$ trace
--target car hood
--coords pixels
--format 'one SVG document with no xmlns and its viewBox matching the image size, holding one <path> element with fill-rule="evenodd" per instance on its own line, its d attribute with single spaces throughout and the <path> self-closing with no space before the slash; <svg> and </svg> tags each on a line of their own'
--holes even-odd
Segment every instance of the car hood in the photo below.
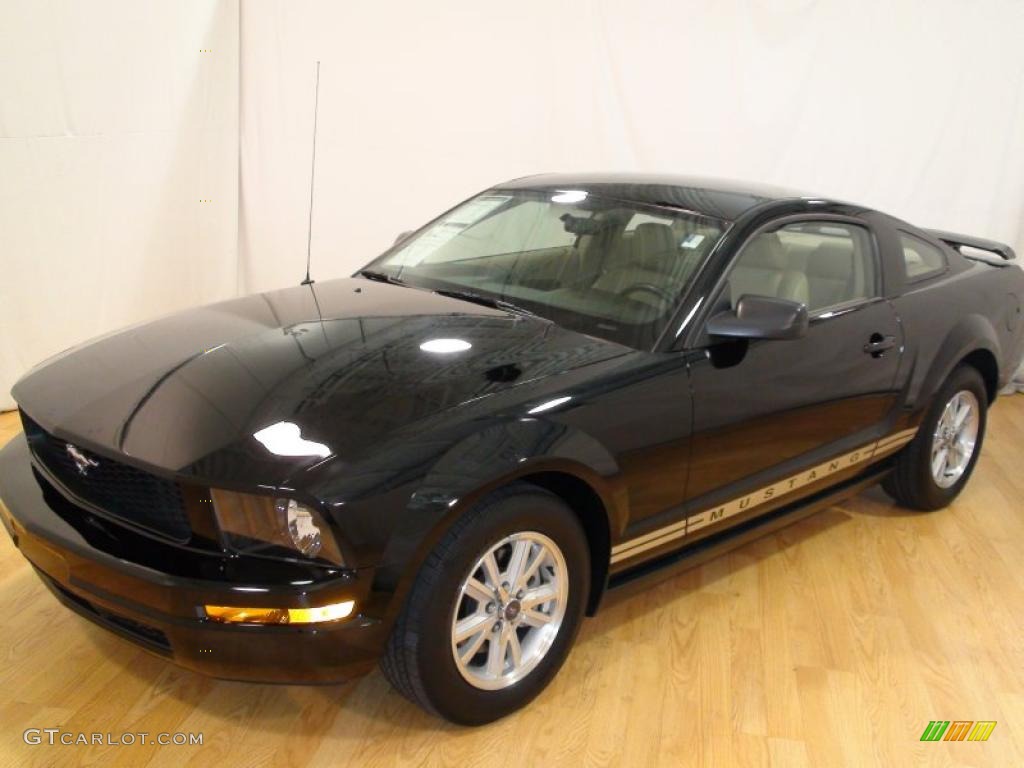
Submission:
<svg viewBox="0 0 1024 768">
<path fill-rule="evenodd" d="M 23 411 L 47 431 L 80 446 L 154 470 L 241 485 L 254 482 L 281 488 L 295 472 L 334 457 L 357 462 L 397 430 L 413 427 L 417 421 L 517 385 L 625 354 L 628 348 L 570 331 L 541 319 L 493 309 L 425 291 L 360 279 L 342 279 L 240 298 L 176 314 L 103 337 L 67 351 L 31 370 L 11 391 Z M 420 345 L 432 339 L 457 340 L 471 345 L 459 352 L 425 352 Z"/>
</svg>

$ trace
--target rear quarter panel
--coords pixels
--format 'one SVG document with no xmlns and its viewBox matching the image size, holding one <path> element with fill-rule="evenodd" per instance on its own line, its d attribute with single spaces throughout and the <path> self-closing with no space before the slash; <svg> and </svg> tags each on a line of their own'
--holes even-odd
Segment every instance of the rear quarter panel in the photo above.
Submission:
<svg viewBox="0 0 1024 768">
<path fill-rule="evenodd" d="M 950 270 L 943 275 L 916 283 L 904 283 L 892 300 L 901 321 L 905 347 L 901 379 L 905 382 L 905 407 L 916 412 L 926 407 L 931 397 L 953 369 L 969 354 L 978 350 L 986 350 L 994 356 L 998 366 L 998 387 L 1004 386 L 1020 361 L 1024 346 L 1021 318 L 1021 297 L 1024 293 L 1024 272 L 1016 265 L 997 267 L 972 261 L 946 248 L 950 260 Z M 901 250 L 894 255 L 902 259 Z"/>
</svg>

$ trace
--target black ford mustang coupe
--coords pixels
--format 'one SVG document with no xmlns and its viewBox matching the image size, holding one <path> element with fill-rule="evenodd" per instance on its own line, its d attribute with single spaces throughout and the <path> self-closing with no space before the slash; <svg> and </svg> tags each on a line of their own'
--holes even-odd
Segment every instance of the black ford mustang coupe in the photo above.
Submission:
<svg viewBox="0 0 1024 768">
<path fill-rule="evenodd" d="M 493 187 L 409 235 L 351 278 L 304 285 L 180 313 L 70 349 L 29 372 L 14 388 L 25 431 L 0 454 L 0 487 L 8 533 L 56 597 L 80 614 L 188 668 L 226 678 L 286 682 L 338 681 L 368 670 L 377 660 L 399 691 L 432 712 L 461 723 L 485 723 L 524 705 L 550 682 L 567 655 L 583 616 L 626 586 L 715 555 L 879 482 L 900 504 L 923 511 L 944 507 L 962 490 L 980 453 L 988 407 L 1024 354 L 1021 312 L 1024 277 L 1007 245 L 922 229 L 868 208 L 779 190 L 682 177 L 532 176 Z"/>
</svg>

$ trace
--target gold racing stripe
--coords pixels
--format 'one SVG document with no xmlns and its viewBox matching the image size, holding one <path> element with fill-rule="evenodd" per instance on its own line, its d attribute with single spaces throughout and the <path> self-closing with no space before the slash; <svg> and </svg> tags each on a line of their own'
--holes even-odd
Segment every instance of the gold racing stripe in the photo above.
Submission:
<svg viewBox="0 0 1024 768">
<path fill-rule="evenodd" d="M 830 475 L 890 454 L 909 443 L 917 433 L 917 428 L 911 428 L 888 436 L 876 442 L 859 448 L 713 508 L 696 513 L 669 525 L 617 545 L 612 550 L 610 563 L 614 563 L 631 558 L 644 552 L 693 533 L 705 527 L 750 510 Z"/>
<path fill-rule="evenodd" d="M 917 428 L 911 428 L 888 436 L 878 441 L 875 447 L 875 452 L 885 449 L 891 446 L 901 446 L 911 441 L 917 433 Z"/>
</svg>

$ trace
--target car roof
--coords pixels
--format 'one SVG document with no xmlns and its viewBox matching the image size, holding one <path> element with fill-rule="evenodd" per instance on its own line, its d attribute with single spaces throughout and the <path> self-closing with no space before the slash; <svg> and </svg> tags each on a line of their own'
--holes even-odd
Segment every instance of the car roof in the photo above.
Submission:
<svg viewBox="0 0 1024 768">
<path fill-rule="evenodd" d="M 495 189 L 539 189 L 580 190 L 618 199 L 642 203 L 667 205 L 730 221 L 735 220 L 748 210 L 763 203 L 782 200 L 805 198 L 822 199 L 817 196 L 798 191 L 770 185 L 710 178 L 664 174 L 624 173 L 551 173 L 522 177 L 497 185 Z"/>
</svg>

